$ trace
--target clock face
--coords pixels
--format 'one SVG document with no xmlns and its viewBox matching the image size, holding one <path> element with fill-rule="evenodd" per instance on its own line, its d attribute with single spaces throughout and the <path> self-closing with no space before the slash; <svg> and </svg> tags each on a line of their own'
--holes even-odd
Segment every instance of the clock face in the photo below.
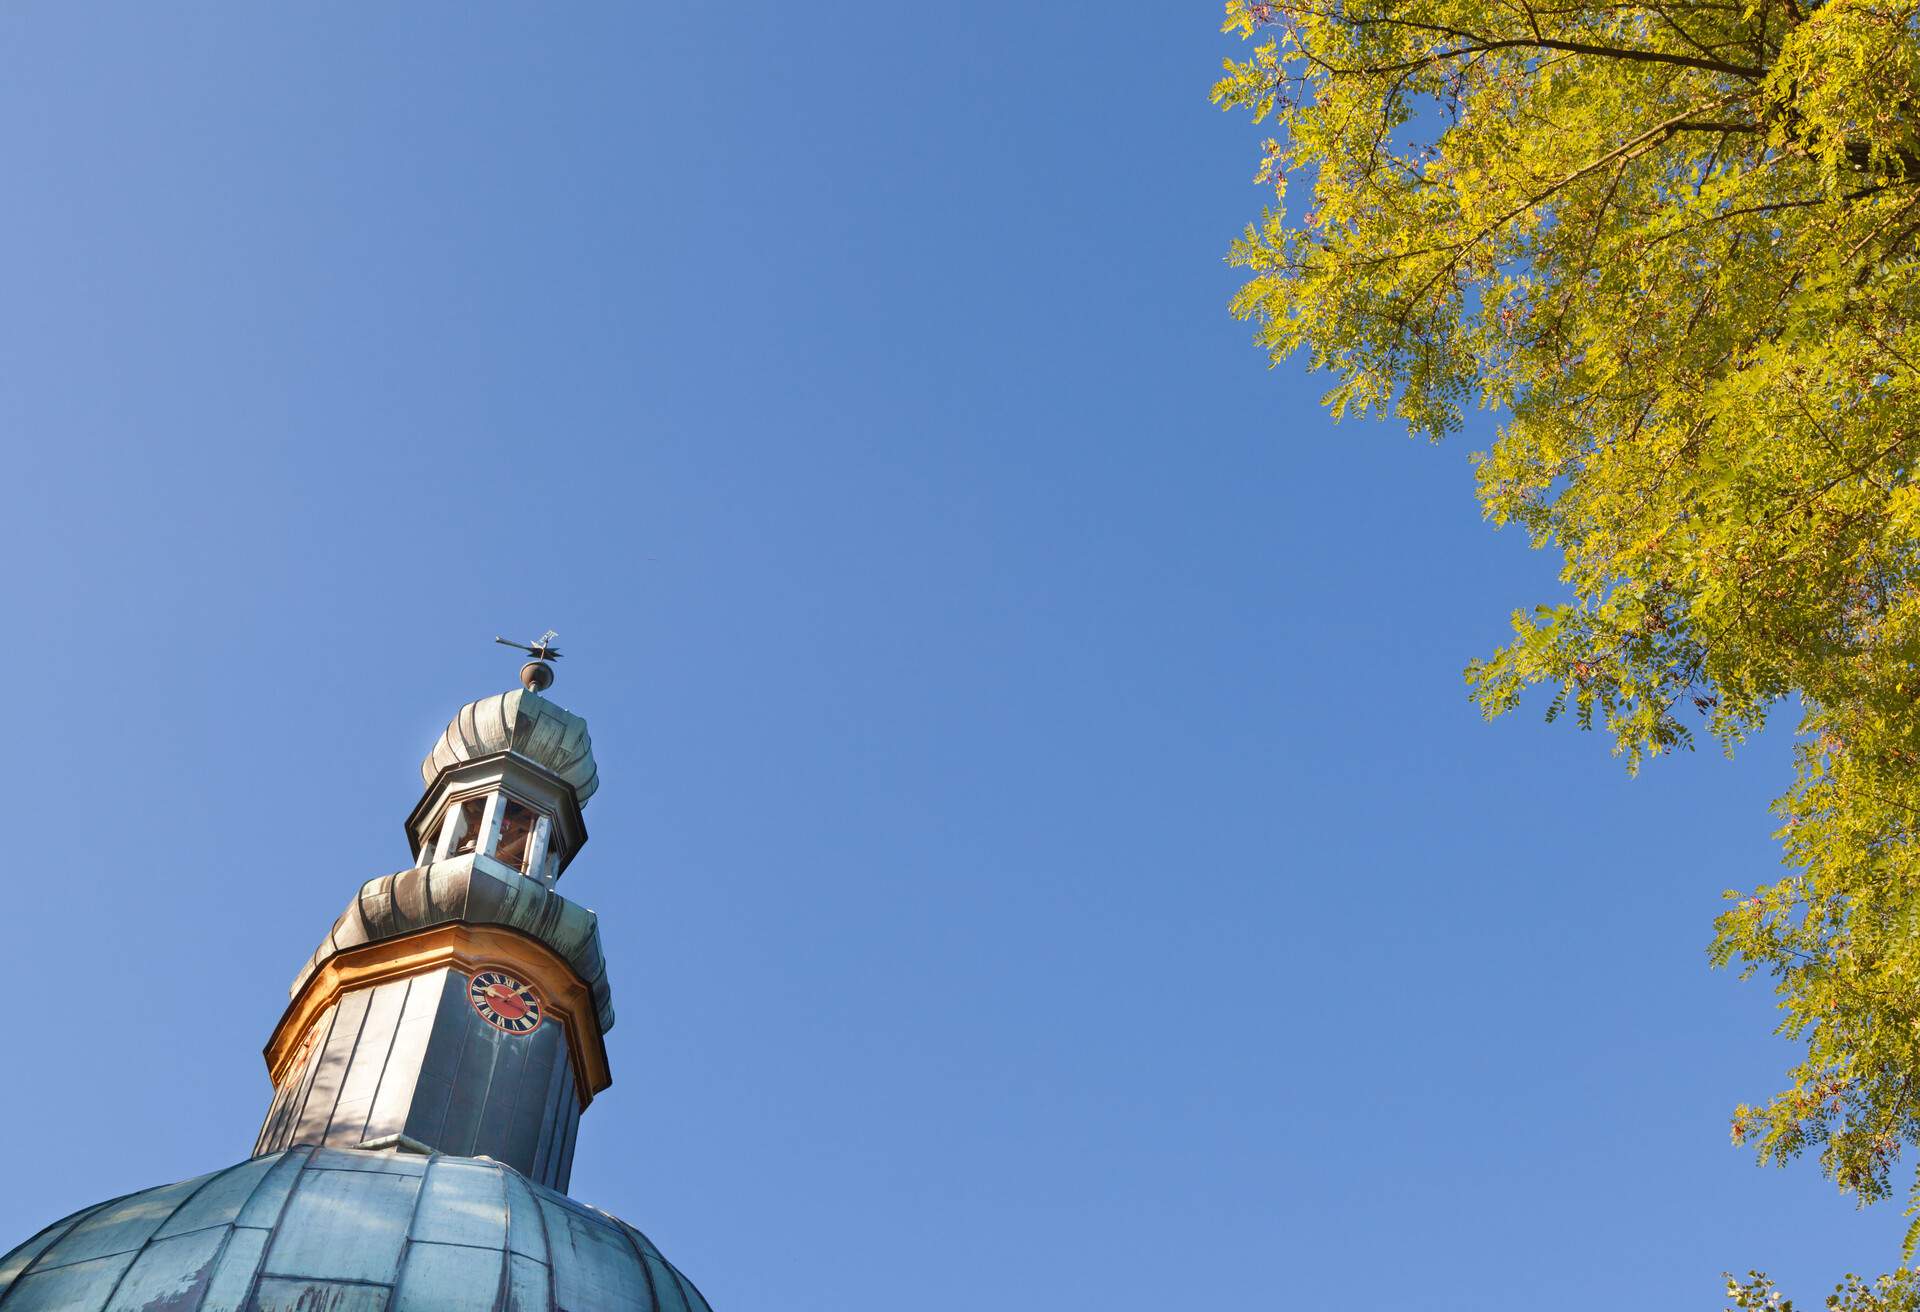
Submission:
<svg viewBox="0 0 1920 1312">
<path fill-rule="evenodd" d="M 489 969 L 477 972 L 471 979 L 469 998 L 476 1012 L 492 1026 L 509 1034 L 526 1035 L 539 1027 L 544 1015 L 544 1009 L 537 993 L 533 987 L 502 971 Z"/>
</svg>

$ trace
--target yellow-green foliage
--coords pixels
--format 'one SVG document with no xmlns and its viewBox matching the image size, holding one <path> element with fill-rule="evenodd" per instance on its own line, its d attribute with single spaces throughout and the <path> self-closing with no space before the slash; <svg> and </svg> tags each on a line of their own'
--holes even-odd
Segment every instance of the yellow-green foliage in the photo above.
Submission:
<svg viewBox="0 0 1920 1312">
<path fill-rule="evenodd" d="M 1512 0 L 1232 0 L 1225 27 L 1251 43 L 1251 57 L 1228 63 L 1213 98 L 1273 126 L 1258 173 L 1275 200 L 1231 251 L 1250 276 L 1233 303 L 1275 360 L 1300 352 L 1330 377 L 1333 412 L 1392 414 L 1430 438 L 1458 429 L 1467 405 L 1494 408 L 1503 420 L 1490 450 L 1476 457 L 1485 515 L 1561 552 L 1565 595 L 1513 619 L 1514 640 L 1467 670 L 1473 694 L 1489 715 L 1509 710 L 1535 685 L 1584 726 L 1603 726 L 1632 766 L 1707 734 L 1730 750 L 1785 702 L 1801 713 L 1797 779 L 1779 803 L 1788 875 L 1734 901 L 1718 923 L 1713 959 L 1776 978 L 1785 1032 L 1805 1049 L 1780 1094 L 1735 1114 L 1734 1135 L 1773 1162 L 1813 1149 L 1838 1184 L 1868 1202 L 1888 1194 L 1900 1152 L 1920 1135 L 1920 489 L 1914 477 L 1920 434 L 1920 3 L 1704 0 L 1658 5 Z"/>
<path fill-rule="evenodd" d="M 1831 1312 L 1920 1312 L 1920 1274 L 1906 1268 L 1867 1281 L 1856 1275 L 1848 1275 L 1825 1301 Z M 1782 1296 L 1771 1281 L 1761 1273 L 1753 1272 L 1746 1281 L 1729 1280 L 1726 1292 L 1731 1312 L 1795 1312 L 1795 1304 Z"/>
</svg>

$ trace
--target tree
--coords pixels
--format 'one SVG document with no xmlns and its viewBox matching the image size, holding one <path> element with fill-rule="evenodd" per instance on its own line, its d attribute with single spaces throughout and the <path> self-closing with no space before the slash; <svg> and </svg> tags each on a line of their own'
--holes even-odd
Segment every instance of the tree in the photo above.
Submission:
<svg viewBox="0 0 1920 1312">
<path fill-rule="evenodd" d="M 1784 707 L 1800 714 L 1795 779 L 1778 804 L 1787 875 L 1732 901 L 1716 923 L 1711 959 L 1771 975 L 1798 1058 L 1776 1096 L 1735 1113 L 1732 1133 L 1770 1163 L 1814 1151 L 1826 1173 L 1865 1203 L 1890 1194 L 1901 1149 L 1920 1138 L 1920 415 L 1920 3 L 1859 0 L 1682 0 L 1648 4 L 1572 0 L 1230 0 L 1225 26 L 1252 43 L 1214 88 L 1215 102 L 1275 125 L 1257 176 L 1275 199 L 1231 251 L 1250 276 L 1232 304 L 1276 361 L 1300 351 L 1333 381 L 1325 401 L 1335 414 L 1393 414 L 1430 439 L 1458 430 L 1470 403 L 1502 414 L 1491 449 L 1475 456 L 1485 516 L 1562 553 L 1565 595 L 1513 618 L 1514 640 L 1466 670 L 1472 695 L 1490 716 L 1545 688 L 1548 715 L 1607 730 L 1631 767 L 1707 736 L 1730 751 Z M 1289 187 L 1309 195 L 1303 214 L 1289 209 Z"/>
</svg>

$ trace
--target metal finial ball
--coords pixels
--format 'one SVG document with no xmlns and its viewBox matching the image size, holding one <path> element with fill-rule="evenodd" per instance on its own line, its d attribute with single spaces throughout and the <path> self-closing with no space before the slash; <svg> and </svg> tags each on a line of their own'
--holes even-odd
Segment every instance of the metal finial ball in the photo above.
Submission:
<svg viewBox="0 0 1920 1312">
<path fill-rule="evenodd" d="M 520 677 L 523 687 L 530 692 L 538 693 L 550 687 L 554 683 L 555 675 L 553 667 L 544 661 L 534 660 L 523 665 L 520 671 Z"/>
</svg>

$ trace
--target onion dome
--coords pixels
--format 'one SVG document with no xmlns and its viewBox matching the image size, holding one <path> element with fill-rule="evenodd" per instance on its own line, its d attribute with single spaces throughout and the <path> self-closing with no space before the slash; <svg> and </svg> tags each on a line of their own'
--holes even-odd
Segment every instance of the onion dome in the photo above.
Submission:
<svg viewBox="0 0 1920 1312">
<path fill-rule="evenodd" d="M 56 1223 L 0 1259 L 0 1312 L 235 1312 L 305 1312 L 445 1312 L 449 1309 L 486 1309 L 492 1312 L 711 1312 L 704 1298 L 643 1234 L 613 1216 L 549 1190 L 491 1159 L 304 1147 L 262 1156 L 196 1179 L 146 1190 L 87 1209 Z"/>
<path fill-rule="evenodd" d="M 599 786 L 586 721 L 525 688 L 502 693 L 467 704 L 457 713 L 421 767 L 423 783 L 430 791 L 445 772 L 465 763 L 502 754 L 514 754 L 542 768 L 572 789 L 577 804 L 583 807 Z"/>
</svg>

